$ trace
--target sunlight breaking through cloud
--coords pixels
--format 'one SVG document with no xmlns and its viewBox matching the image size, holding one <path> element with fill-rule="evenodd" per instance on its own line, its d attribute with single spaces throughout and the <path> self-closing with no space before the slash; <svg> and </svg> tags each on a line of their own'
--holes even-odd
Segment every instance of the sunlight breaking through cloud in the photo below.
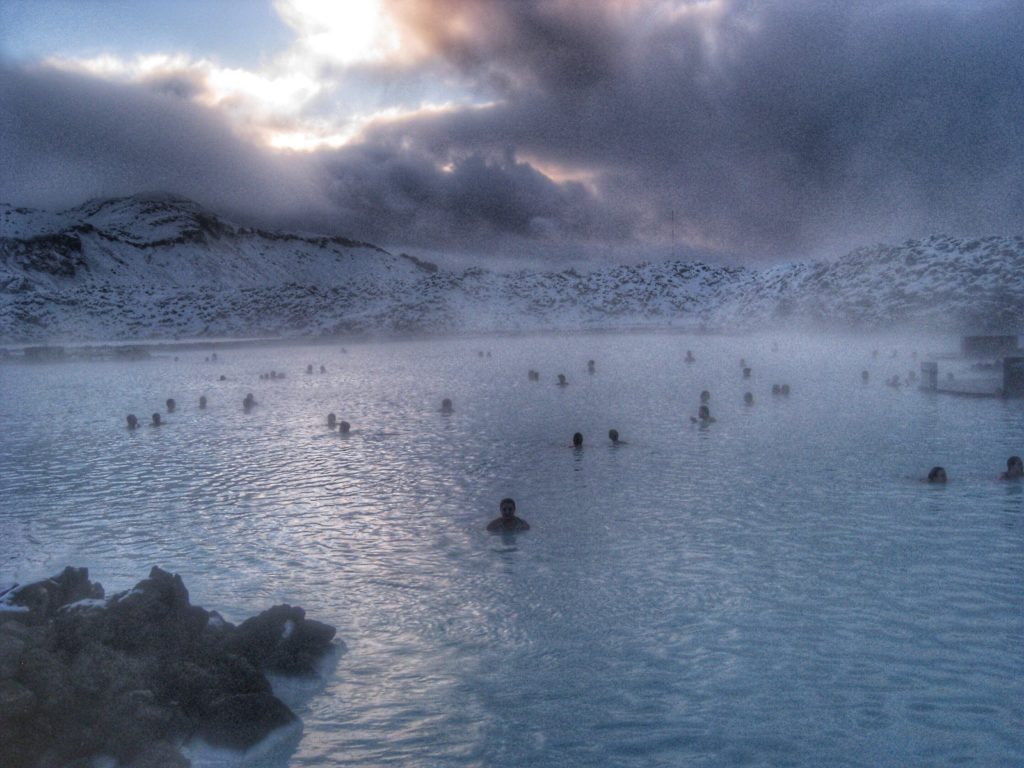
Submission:
<svg viewBox="0 0 1024 768">
<path fill-rule="evenodd" d="M 399 50 L 401 42 L 398 29 L 382 8 L 379 0 L 360 0 L 356 2 L 333 2 L 329 0 L 275 0 L 274 6 L 281 18 L 298 34 L 291 56 L 348 65 L 363 61 L 377 61 L 385 59 Z"/>
<path fill-rule="evenodd" d="M 479 105 L 464 97 L 436 101 L 408 93 L 396 103 L 367 109 L 367 87 L 358 80 L 368 66 L 381 80 L 396 76 L 388 71 L 403 47 L 399 29 L 379 0 L 339 3 L 316 0 L 275 0 L 274 8 L 295 35 L 291 45 L 257 70 L 224 66 L 212 58 L 194 58 L 182 53 L 152 53 L 128 58 L 106 53 L 86 58 L 52 56 L 44 62 L 50 67 L 118 82 L 139 84 L 227 113 L 240 135 L 272 149 L 310 152 L 325 148 L 340 148 L 357 138 L 368 125 Z"/>
</svg>

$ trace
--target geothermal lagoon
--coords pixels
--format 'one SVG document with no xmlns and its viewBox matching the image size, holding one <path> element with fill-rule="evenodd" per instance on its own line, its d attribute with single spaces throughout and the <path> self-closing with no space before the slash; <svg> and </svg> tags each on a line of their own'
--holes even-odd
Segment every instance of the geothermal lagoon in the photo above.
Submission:
<svg viewBox="0 0 1024 768">
<path fill-rule="evenodd" d="M 255 347 L 170 351 L 141 361 L 0 365 L 0 588 L 84 565 L 109 591 L 128 588 L 156 565 L 183 576 L 194 602 L 235 621 L 278 603 L 302 604 L 310 617 L 334 625 L 344 645 L 315 678 L 278 680 L 279 690 L 303 721 L 302 737 L 231 759 L 247 765 L 310 766 L 1011 766 L 1024 764 L 1024 483 L 997 481 L 1009 455 L 1024 453 L 1024 400 L 958 399 L 884 384 L 894 374 L 904 379 L 930 352 L 956 350 L 954 338 L 878 339 L 621 333 Z M 508 495 L 532 530 L 516 536 L 493 536 L 484 530 Z M 713 424 L 694 425 L 701 390 L 709 390 Z M 934 464 L 946 467 L 950 483 L 933 487 L 920 481 Z M 347 437 L 326 426 L 330 411 L 353 426 Z M 213 765 L 226 756 L 195 748 L 195 765 Z M 790 384 L 789 397 L 771 395 L 772 384 Z M 251 391 L 258 405 L 244 412 L 241 401 Z M 127 413 L 139 416 L 139 429 L 125 429 Z M 576 431 L 585 435 L 581 451 L 570 446 Z M 610 445 L 611 427 L 628 444 Z"/>
</svg>

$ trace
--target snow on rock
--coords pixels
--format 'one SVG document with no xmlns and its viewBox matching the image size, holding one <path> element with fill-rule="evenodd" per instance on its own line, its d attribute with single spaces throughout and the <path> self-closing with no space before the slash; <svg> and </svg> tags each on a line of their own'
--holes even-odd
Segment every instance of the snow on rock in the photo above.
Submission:
<svg viewBox="0 0 1024 768">
<path fill-rule="evenodd" d="M 760 269 L 677 262 L 605 267 L 582 273 L 574 270 L 497 272 L 475 267 L 454 271 L 346 238 L 275 232 L 236 226 L 188 200 L 164 194 L 92 201 L 60 213 L 0 205 L 0 339 L 21 341 L 272 335 L 307 336 L 363 332 L 422 332 L 608 328 L 643 325 L 737 329 L 804 323 L 874 328 L 898 325 L 941 329 L 1018 329 L 1024 315 L 1024 237 L 970 239 L 936 236 L 901 245 L 861 248 L 833 262 L 792 263 Z"/>
</svg>

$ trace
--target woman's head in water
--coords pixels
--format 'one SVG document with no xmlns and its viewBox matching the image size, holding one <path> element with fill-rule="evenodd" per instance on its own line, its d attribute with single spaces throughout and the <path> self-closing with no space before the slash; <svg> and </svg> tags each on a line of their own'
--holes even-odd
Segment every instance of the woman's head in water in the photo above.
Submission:
<svg viewBox="0 0 1024 768">
<path fill-rule="evenodd" d="M 572 441 L 574 447 L 581 447 L 583 443 L 583 437 L 581 433 L 577 432 L 573 436 Z"/>
<path fill-rule="evenodd" d="M 929 472 L 927 478 L 928 483 L 942 484 L 947 482 L 946 472 L 942 466 L 934 466 Z"/>
<path fill-rule="evenodd" d="M 514 517 L 516 509 L 516 502 L 511 498 L 505 498 L 500 501 L 499 507 L 502 517 L 507 518 Z"/>
<path fill-rule="evenodd" d="M 452 400 L 448 398 L 444 398 L 441 405 L 442 411 L 449 412 L 453 410 Z"/>
<path fill-rule="evenodd" d="M 748 405 L 752 405 L 754 401 L 754 398 L 751 392 L 746 392 L 744 395 L 744 402 Z"/>
<path fill-rule="evenodd" d="M 349 422 L 342 420 L 339 425 L 339 434 L 349 434 L 351 426 Z"/>
<path fill-rule="evenodd" d="M 161 426 L 161 417 L 160 413 L 156 412 L 152 414 L 152 426 Z"/>
<path fill-rule="evenodd" d="M 1007 463 L 1007 477 L 1020 477 L 1024 476 L 1024 460 L 1019 456 L 1014 455 L 1008 458 Z"/>
<path fill-rule="evenodd" d="M 333 428 L 336 424 L 337 418 L 336 420 L 336 416 L 333 412 L 328 414 L 327 419 L 327 423 L 329 427 Z"/>
<path fill-rule="evenodd" d="M 619 432 L 615 429 L 610 429 L 608 435 L 611 441 L 615 443 L 619 442 Z"/>
<path fill-rule="evenodd" d="M 127 427 L 130 429 L 135 429 L 138 425 L 138 421 L 137 417 L 133 414 L 128 414 L 126 418 L 127 422 Z"/>
</svg>

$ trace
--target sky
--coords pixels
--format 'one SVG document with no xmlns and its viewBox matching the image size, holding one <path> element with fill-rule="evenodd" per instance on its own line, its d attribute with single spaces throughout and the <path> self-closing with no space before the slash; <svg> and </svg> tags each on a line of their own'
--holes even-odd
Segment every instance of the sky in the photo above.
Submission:
<svg viewBox="0 0 1024 768">
<path fill-rule="evenodd" d="M 156 192 L 184 195 L 239 223 L 338 234 L 413 253 L 523 262 L 628 262 L 677 258 L 752 264 L 837 257 L 856 247 L 941 233 L 966 236 L 1024 233 L 1024 4 L 1017 0 L 904 0 L 841 2 L 822 0 L 287 0 L 0 0 L 0 201 L 46 208 L 72 207 L 90 198 Z"/>
</svg>

